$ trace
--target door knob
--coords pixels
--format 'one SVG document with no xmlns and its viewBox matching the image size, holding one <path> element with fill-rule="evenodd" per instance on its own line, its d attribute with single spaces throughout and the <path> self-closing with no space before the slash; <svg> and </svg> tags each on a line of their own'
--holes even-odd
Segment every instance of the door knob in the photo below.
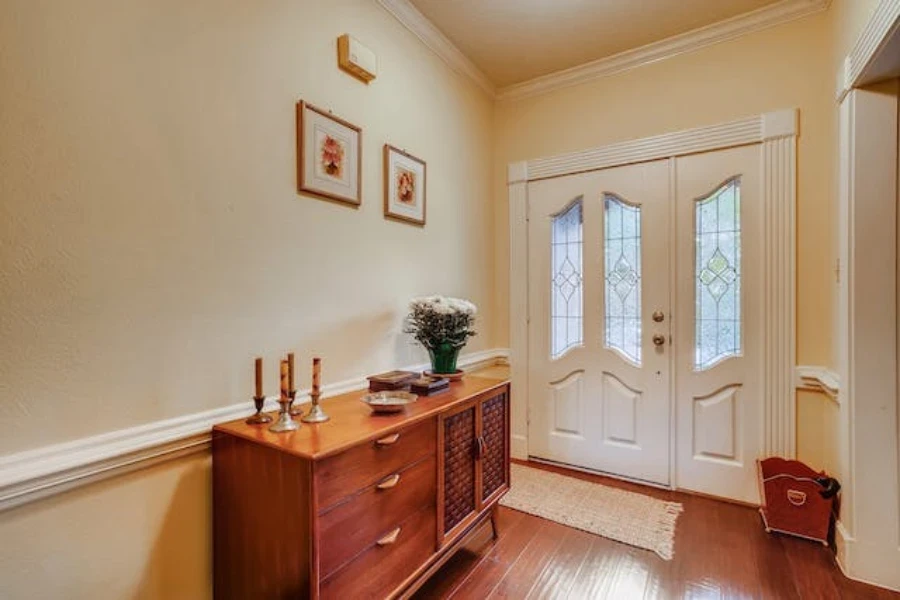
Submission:
<svg viewBox="0 0 900 600">
<path fill-rule="evenodd" d="M 665 336 L 661 334 L 657 334 L 653 335 L 652 340 L 655 346 L 659 347 L 664 345 L 666 340 Z"/>
<path fill-rule="evenodd" d="M 659 323 L 659 322 L 663 322 L 665 318 L 665 314 L 661 311 L 655 311 L 652 315 L 652 317 L 653 321 Z"/>
</svg>

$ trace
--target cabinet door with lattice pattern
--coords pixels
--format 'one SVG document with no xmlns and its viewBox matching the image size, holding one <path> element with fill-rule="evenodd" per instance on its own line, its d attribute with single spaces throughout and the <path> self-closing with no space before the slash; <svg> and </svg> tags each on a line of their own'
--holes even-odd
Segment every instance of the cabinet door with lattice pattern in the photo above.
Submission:
<svg viewBox="0 0 900 600">
<path fill-rule="evenodd" d="M 479 474 L 476 465 L 476 455 L 478 443 L 478 403 L 469 402 L 443 415 L 439 419 L 439 439 L 440 477 L 438 511 L 439 541 L 443 542 L 466 528 L 477 515 L 480 487 L 477 480 Z"/>
<path fill-rule="evenodd" d="M 485 506 L 509 489 L 509 397 L 506 387 L 500 393 L 480 401 L 481 419 L 481 458 L 480 462 L 481 478 L 481 507 Z"/>
</svg>

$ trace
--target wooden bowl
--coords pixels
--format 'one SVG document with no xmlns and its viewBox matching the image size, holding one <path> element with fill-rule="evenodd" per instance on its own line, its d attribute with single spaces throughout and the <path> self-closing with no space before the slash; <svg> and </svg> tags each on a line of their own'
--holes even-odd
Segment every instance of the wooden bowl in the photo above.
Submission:
<svg viewBox="0 0 900 600">
<path fill-rule="evenodd" d="M 361 401 L 369 406 L 373 413 L 381 414 L 385 414 L 402 412 L 407 405 L 417 401 L 418 396 L 409 392 L 403 391 L 383 391 L 365 395 Z"/>
</svg>

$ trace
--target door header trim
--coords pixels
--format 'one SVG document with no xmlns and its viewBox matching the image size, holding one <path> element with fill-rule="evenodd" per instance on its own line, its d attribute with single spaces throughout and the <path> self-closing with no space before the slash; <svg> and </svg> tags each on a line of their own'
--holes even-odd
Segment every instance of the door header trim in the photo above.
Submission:
<svg viewBox="0 0 900 600">
<path fill-rule="evenodd" d="M 508 183 L 512 184 L 570 175 L 602 169 L 745 145 L 755 144 L 782 138 L 796 137 L 798 133 L 798 109 L 785 109 L 725 123 L 685 130 L 618 143 L 591 149 L 508 164 Z"/>
</svg>

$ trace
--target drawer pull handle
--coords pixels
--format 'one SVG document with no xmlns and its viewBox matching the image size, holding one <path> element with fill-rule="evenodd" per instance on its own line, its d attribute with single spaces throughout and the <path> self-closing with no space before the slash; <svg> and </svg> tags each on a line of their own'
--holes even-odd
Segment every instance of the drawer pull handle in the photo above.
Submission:
<svg viewBox="0 0 900 600">
<path fill-rule="evenodd" d="M 381 446 L 387 446 L 395 444 L 400 438 L 400 433 L 396 433 L 383 438 L 376 441 L 376 445 Z"/>
<path fill-rule="evenodd" d="M 399 483 L 400 479 L 400 474 L 394 474 L 394 475 L 383 481 L 375 487 L 379 490 L 386 490 L 390 489 L 394 487 Z"/>
<path fill-rule="evenodd" d="M 380 547 L 388 546 L 396 542 L 402 528 L 398 527 L 397 528 L 377 541 L 376 544 Z"/>
</svg>

